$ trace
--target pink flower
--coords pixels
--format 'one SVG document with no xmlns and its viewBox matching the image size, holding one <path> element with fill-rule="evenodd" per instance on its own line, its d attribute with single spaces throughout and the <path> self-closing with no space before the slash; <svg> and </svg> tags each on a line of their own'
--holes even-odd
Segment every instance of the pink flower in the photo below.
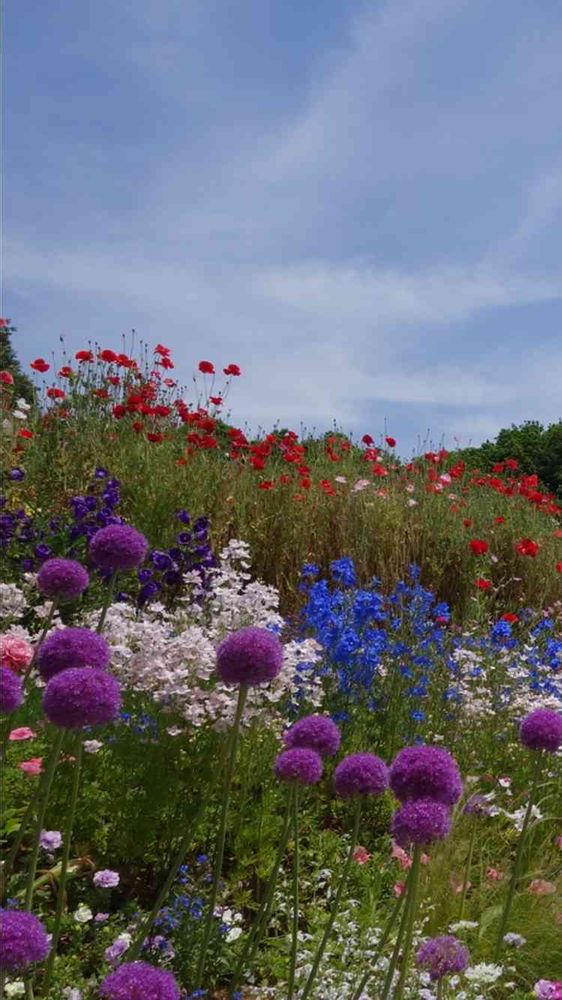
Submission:
<svg viewBox="0 0 562 1000">
<path fill-rule="evenodd" d="M 396 882 L 393 887 L 393 890 L 396 897 L 401 897 L 405 890 L 405 882 Z"/>
<path fill-rule="evenodd" d="M 562 835 L 560 835 L 555 838 L 555 846 L 562 850 Z"/>
<path fill-rule="evenodd" d="M 355 862 L 362 865 L 367 863 L 371 859 L 371 855 L 364 846 L 358 846 L 354 849 L 352 857 Z"/>
<path fill-rule="evenodd" d="M 393 841 L 392 844 L 391 857 L 399 862 L 400 866 L 403 870 L 407 870 L 412 866 L 412 861 L 409 855 L 406 851 Z"/>
<path fill-rule="evenodd" d="M 556 887 L 554 883 L 541 879 L 534 879 L 528 886 L 529 891 L 538 896 L 550 895 L 556 892 Z"/>
<path fill-rule="evenodd" d="M 489 867 L 486 871 L 486 876 L 488 880 L 493 881 L 501 881 L 504 877 L 504 873 L 500 870 L 493 867 Z"/>
<path fill-rule="evenodd" d="M 31 777 L 37 776 L 42 773 L 43 758 L 37 757 L 21 762 L 17 767 L 28 776 Z"/>
<path fill-rule="evenodd" d="M 31 661 L 33 654 L 32 646 L 24 639 L 9 635 L 4 635 L 0 637 L 0 666 L 8 668 L 16 672 L 21 672 L 25 670 Z"/>
<path fill-rule="evenodd" d="M 459 876 L 451 875 L 449 879 L 449 883 L 453 892 L 458 895 L 462 893 L 466 886 L 467 892 L 471 887 L 471 882 L 469 881 L 465 884 L 462 879 L 457 877 Z"/>
<path fill-rule="evenodd" d="M 20 727 L 12 730 L 8 736 L 9 741 L 23 741 L 35 738 L 37 735 L 31 728 L 27 727 Z"/>
</svg>

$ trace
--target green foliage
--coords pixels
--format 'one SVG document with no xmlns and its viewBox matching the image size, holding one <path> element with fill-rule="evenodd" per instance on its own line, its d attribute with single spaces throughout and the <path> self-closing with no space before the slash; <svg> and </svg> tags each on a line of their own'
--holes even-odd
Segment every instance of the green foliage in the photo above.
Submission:
<svg viewBox="0 0 562 1000">
<path fill-rule="evenodd" d="M 519 425 L 513 425 L 509 428 L 501 430 L 494 441 L 486 441 L 481 446 L 463 449 L 457 454 L 469 467 L 490 471 L 494 464 L 503 462 L 507 458 L 517 459 L 520 471 L 527 474 L 536 474 L 543 485 L 553 493 L 562 498 L 562 420 L 545 427 L 539 422 L 534 420 L 528 420 Z"/>
<path fill-rule="evenodd" d="M 0 326 L 0 370 L 6 370 L 10 372 L 14 379 L 14 384 L 12 388 L 15 398 L 23 398 L 29 402 L 33 402 L 35 397 L 35 392 L 33 384 L 29 378 L 23 373 L 21 366 L 12 346 L 11 338 L 17 329 L 15 326 L 8 325 L 6 326 Z"/>
</svg>

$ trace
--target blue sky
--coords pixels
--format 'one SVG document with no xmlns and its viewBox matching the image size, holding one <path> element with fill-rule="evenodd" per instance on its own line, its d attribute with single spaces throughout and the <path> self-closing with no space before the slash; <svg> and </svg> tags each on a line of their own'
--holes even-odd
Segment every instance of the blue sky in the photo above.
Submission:
<svg viewBox="0 0 562 1000">
<path fill-rule="evenodd" d="M 18 326 L 16 347 L 24 363 L 57 347 L 61 334 L 71 352 L 95 338 L 103 347 L 116 347 L 132 327 L 149 343 L 163 342 L 173 349 L 179 377 L 187 382 L 199 358 L 240 363 L 245 375 L 230 397 L 233 421 L 328 428 L 334 420 L 346 430 L 393 433 L 405 455 L 429 432 L 434 443 L 478 442 L 514 421 L 560 419 L 562 406 L 562 13 L 558 0 L 258 0 L 30 0 L 8 6 L 5 22 L 4 314 Z"/>
</svg>

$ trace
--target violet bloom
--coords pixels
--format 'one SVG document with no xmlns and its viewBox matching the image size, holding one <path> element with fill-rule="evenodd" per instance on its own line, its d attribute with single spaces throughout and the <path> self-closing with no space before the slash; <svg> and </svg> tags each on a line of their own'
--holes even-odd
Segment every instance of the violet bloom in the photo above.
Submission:
<svg viewBox="0 0 562 1000">
<path fill-rule="evenodd" d="M 9 973 L 25 971 L 31 964 L 42 961 L 47 955 L 49 951 L 49 940 L 43 924 L 30 912 L 15 910 L 0 910 L 0 971 Z"/>
<path fill-rule="evenodd" d="M 23 685 L 20 677 L 7 667 L 0 667 L 0 715 L 10 715 L 23 703 Z"/>
<path fill-rule="evenodd" d="M 92 560 L 100 569 L 112 572 L 127 572 L 136 568 L 142 563 L 148 550 L 148 543 L 143 534 L 133 527 L 125 524 L 111 524 L 96 532 L 91 539 L 89 550 Z"/>
<path fill-rule="evenodd" d="M 537 751 L 546 751 L 552 753 L 556 752 L 562 745 L 562 714 L 550 709 L 536 709 L 525 717 L 521 723 L 519 735 L 521 743 L 529 749 Z"/>
<path fill-rule="evenodd" d="M 40 836 L 40 846 L 45 850 L 51 853 L 60 848 L 62 843 L 62 836 L 60 831 L 52 831 L 42 830 Z"/>
<path fill-rule="evenodd" d="M 102 982 L 100 988 L 100 996 L 109 1000 L 165 1000 L 180 1000 L 180 990 L 174 976 L 165 970 L 159 969 L 143 961 L 136 961 L 122 964 L 117 970 L 109 974 Z"/>
<path fill-rule="evenodd" d="M 226 684 L 235 684 L 247 686 L 255 686 L 272 680 L 280 673 L 283 663 L 283 646 L 278 637 L 267 629 L 251 626 L 231 633 L 218 645 L 216 669 L 220 679 Z"/>
<path fill-rule="evenodd" d="M 416 954 L 416 964 L 429 972 L 431 980 L 436 981 L 447 975 L 461 973 L 468 965 L 470 958 L 468 950 L 458 939 L 451 935 L 443 935 L 426 941 L 420 946 Z"/>
<path fill-rule="evenodd" d="M 338 796 L 345 799 L 370 795 L 380 795 L 388 788 L 388 770 L 386 764 L 378 756 L 368 753 L 358 753 L 344 758 L 335 769 L 334 776 L 335 791 Z"/>
<path fill-rule="evenodd" d="M 463 809 L 463 814 L 470 815 L 487 816 L 491 815 L 491 808 L 490 803 L 486 796 L 478 793 L 476 793 L 468 799 Z"/>
<path fill-rule="evenodd" d="M 93 875 L 93 884 L 99 888 L 113 888 L 119 885 L 120 877 L 117 872 L 110 870 L 100 870 Z"/>
<path fill-rule="evenodd" d="M 390 787 L 398 799 L 403 802 L 408 800 L 426 798 L 451 806 L 455 804 L 461 796 L 463 785 L 457 764 L 451 755 L 443 748 L 430 746 L 411 746 L 403 749 L 398 753 L 390 768 Z"/>
<path fill-rule="evenodd" d="M 89 577 L 87 572 L 81 564 L 74 560 L 59 558 L 54 558 L 46 561 L 41 567 L 37 575 L 37 585 L 42 594 L 51 599 L 60 602 L 72 601 L 78 598 L 89 585 Z"/>
<path fill-rule="evenodd" d="M 285 732 L 283 738 L 286 748 L 302 747 L 314 750 L 323 757 L 336 755 L 341 743 L 341 734 L 338 727 L 328 715 L 308 715 L 299 720 Z"/>
<path fill-rule="evenodd" d="M 70 627 L 53 631 L 40 645 L 37 659 L 38 667 L 42 677 L 46 680 L 63 670 L 70 668 L 78 668 L 91 667 L 103 670 L 107 668 L 110 660 L 110 648 L 105 638 L 92 630 L 80 627 Z"/>
<path fill-rule="evenodd" d="M 43 708 L 49 720 L 56 726 L 67 728 L 78 728 L 105 724 L 115 720 L 121 705 L 120 687 L 116 679 L 105 671 L 89 668 L 71 668 L 58 673 L 48 682 L 43 697 Z"/>
<path fill-rule="evenodd" d="M 318 783 L 322 777 L 323 769 L 322 759 L 316 751 L 307 748 L 295 747 L 282 752 L 277 756 L 275 764 L 275 774 L 281 780 L 292 784 L 311 785 Z"/>
<path fill-rule="evenodd" d="M 450 831 L 451 825 L 450 815 L 446 806 L 431 799 L 408 800 L 393 816 L 391 827 L 391 833 L 397 843 L 404 848 L 408 848 L 411 844 L 428 845 L 434 841 L 444 839 Z"/>
</svg>

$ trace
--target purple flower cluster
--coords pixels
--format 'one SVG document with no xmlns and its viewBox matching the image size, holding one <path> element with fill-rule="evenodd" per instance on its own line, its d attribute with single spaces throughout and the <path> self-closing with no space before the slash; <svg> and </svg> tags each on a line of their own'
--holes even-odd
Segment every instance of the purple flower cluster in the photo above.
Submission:
<svg viewBox="0 0 562 1000">
<path fill-rule="evenodd" d="M 275 774 L 281 780 L 292 784 L 311 785 L 318 783 L 322 777 L 323 769 L 322 759 L 316 751 L 302 747 L 296 747 L 285 750 L 277 756 L 275 764 Z"/>
<path fill-rule="evenodd" d="M 221 642 L 217 650 L 217 673 L 224 683 L 231 685 L 255 686 L 272 680 L 280 673 L 283 663 L 283 646 L 278 637 L 267 629 L 251 626 L 232 633 Z"/>
<path fill-rule="evenodd" d="M 426 798 L 451 806 L 458 801 L 462 793 L 463 784 L 456 762 L 450 754 L 444 749 L 432 746 L 410 746 L 403 749 L 398 753 L 390 768 L 390 787 L 398 799 L 402 802 L 413 799 Z"/>
<path fill-rule="evenodd" d="M 47 955 L 49 951 L 49 941 L 44 927 L 37 917 L 27 911 L 11 910 L 0 910 L 0 971 L 11 973 L 24 971 L 31 964 L 42 961 Z"/>
<path fill-rule="evenodd" d="M 535 751 L 545 751 L 554 754 L 562 745 L 562 714 L 547 708 L 533 711 L 523 719 L 520 728 L 520 740 L 523 746 Z"/>
<path fill-rule="evenodd" d="M 449 834 L 451 826 L 451 820 L 448 808 L 441 803 L 430 799 L 407 800 L 393 816 L 391 827 L 392 836 L 399 846 L 406 848 L 411 844 L 422 845 L 427 845 L 437 840 L 442 840 Z"/>
<path fill-rule="evenodd" d="M 443 935 L 426 941 L 420 946 L 416 954 L 416 962 L 418 966 L 428 971 L 431 979 L 437 981 L 449 974 L 461 973 L 468 965 L 470 956 L 467 948 L 452 935 Z"/>
<path fill-rule="evenodd" d="M 132 526 L 124 524 L 111 524 L 96 532 L 91 539 L 89 549 L 90 556 L 95 565 L 102 570 L 113 573 L 122 572 L 128 572 L 136 568 L 143 562 L 148 550 L 148 542 L 142 533 Z"/>
<path fill-rule="evenodd" d="M 86 628 L 78 627 L 70 627 L 51 632 L 46 639 L 42 642 L 38 652 L 38 667 L 42 677 L 47 681 L 56 674 L 69 668 L 79 668 L 90 667 L 101 670 L 106 670 L 110 660 L 110 648 L 105 638 L 99 634 Z"/>
<path fill-rule="evenodd" d="M 100 996 L 109 1000 L 180 1000 L 180 990 L 174 977 L 171 973 L 153 966 L 143 961 L 136 961 L 122 964 L 117 970 L 109 974 L 102 982 L 100 988 Z"/>
<path fill-rule="evenodd" d="M 23 687 L 21 678 L 7 667 L 0 667 L 0 715 L 11 715 L 21 704 L 23 700 Z"/>
<path fill-rule="evenodd" d="M 329 716 L 319 715 L 310 715 L 299 720 L 285 733 L 283 738 L 286 748 L 302 747 L 314 750 L 322 757 L 335 755 L 340 747 L 341 739 L 340 730 Z"/>
<path fill-rule="evenodd" d="M 69 668 L 58 673 L 49 680 L 43 696 L 43 709 L 50 721 L 56 726 L 64 728 L 79 728 L 106 724 L 114 720 L 118 714 L 121 703 L 120 689 L 117 681 L 113 676 L 102 670 L 90 667 L 84 668 Z"/>
<path fill-rule="evenodd" d="M 359 753 L 345 757 L 337 766 L 334 773 L 334 782 L 336 793 L 339 797 L 346 799 L 370 795 L 380 795 L 388 788 L 388 768 L 382 759 L 370 753 Z"/>
<path fill-rule="evenodd" d="M 52 558 L 43 563 L 37 575 L 37 587 L 47 597 L 60 602 L 69 602 L 77 599 L 89 585 L 89 577 L 87 572 L 81 564 L 74 560 L 59 558 Z"/>
<path fill-rule="evenodd" d="M 471 815 L 488 816 L 492 815 L 492 808 L 488 799 L 482 794 L 476 793 L 468 799 L 463 809 L 463 813 L 467 815 Z"/>
</svg>

